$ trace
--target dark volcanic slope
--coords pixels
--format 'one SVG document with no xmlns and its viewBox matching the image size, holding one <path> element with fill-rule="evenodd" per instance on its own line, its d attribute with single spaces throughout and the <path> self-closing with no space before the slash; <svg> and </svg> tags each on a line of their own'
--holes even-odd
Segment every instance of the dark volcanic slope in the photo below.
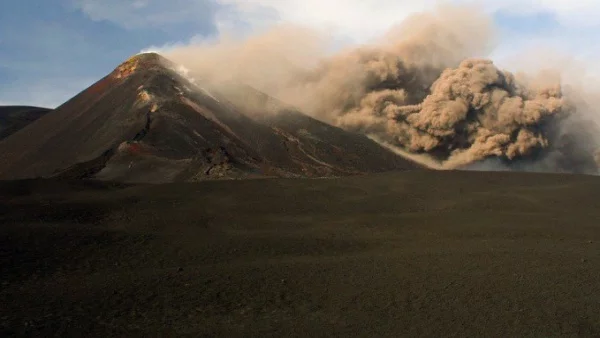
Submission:
<svg viewBox="0 0 600 338">
<path fill-rule="evenodd" d="M 39 118 L 51 111 L 51 109 L 28 106 L 0 106 L 0 140 L 1 140 L 13 134 Z"/>
<path fill-rule="evenodd" d="M 59 176 L 76 178 L 89 177 L 112 180 L 147 182 L 162 182 L 182 180 L 198 180 L 223 177 L 274 176 L 329 176 L 412 168 L 416 166 L 384 149 L 365 137 L 345 132 L 297 113 L 293 126 L 288 123 L 271 124 L 250 118 L 229 102 L 216 99 L 209 93 L 195 86 L 172 70 L 169 62 L 156 54 L 142 54 L 132 58 L 120 66 L 113 72 L 52 112 L 0 143 L 0 179 Z"/>
<path fill-rule="evenodd" d="M 600 197 L 600 179 L 596 177 L 498 173 L 417 171 L 323 180 L 246 180 L 135 186 L 117 186 L 86 181 L 64 182 L 48 181 L 0 182 L 0 336 L 119 337 L 165 336 L 214 337 L 449 337 L 600 337 Z"/>
<path fill-rule="evenodd" d="M 314 162 L 321 164 L 323 168 L 331 167 L 327 172 L 336 167 L 345 168 L 351 168 L 360 172 L 366 172 L 381 171 L 377 168 L 404 169 L 413 169 L 419 166 L 401 157 L 386 151 L 382 153 L 381 146 L 362 135 L 351 133 L 327 124 L 308 116 L 281 102 L 251 87 L 232 83 L 224 90 L 220 88 L 214 88 L 215 93 L 221 101 L 227 101 L 237 109 L 257 122 L 272 129 L 280 136 L 284 138 L 284 144 L 288 154 L 303 161 Z"/>
</svg>

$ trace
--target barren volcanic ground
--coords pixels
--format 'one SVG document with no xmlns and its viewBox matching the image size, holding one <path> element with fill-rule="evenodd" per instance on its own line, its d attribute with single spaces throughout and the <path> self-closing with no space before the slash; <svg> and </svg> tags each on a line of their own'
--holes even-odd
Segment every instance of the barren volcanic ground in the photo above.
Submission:
<svg viewBox="0 0 600 338">
<path fill-rule="evenodd" d="M 0 336 L 128 336 L 256 336 L 260 337 L 305 336 L 413 337 L 418 336 L 536 336 L 600 336 L 600 178 L 587 176 L 514 173 L 411 171 L 329 179 L 262 179 L 152 185 L 130 185 L 91 181 L 28 180 L 0 182 Z"/>
</svg>

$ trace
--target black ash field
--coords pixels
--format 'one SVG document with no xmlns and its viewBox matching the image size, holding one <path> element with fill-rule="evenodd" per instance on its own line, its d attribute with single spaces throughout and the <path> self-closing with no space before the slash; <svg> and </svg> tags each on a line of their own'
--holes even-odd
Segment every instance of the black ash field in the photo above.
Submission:
<svg viewBox="0 0 600 338">
<path fill-rule="evenodd" d="M 421 170 L 329 179 L 261 179 L 151 185 L 131 185 L 82 180 L 36 180 L 0 182 L 0 336 L 207 336 L 343 336 L 409 336 L 522 336 L 539 337 L 600 335 L 600 222 L 600 178 L 572 175 L 438 171 Z"/>
</svg>

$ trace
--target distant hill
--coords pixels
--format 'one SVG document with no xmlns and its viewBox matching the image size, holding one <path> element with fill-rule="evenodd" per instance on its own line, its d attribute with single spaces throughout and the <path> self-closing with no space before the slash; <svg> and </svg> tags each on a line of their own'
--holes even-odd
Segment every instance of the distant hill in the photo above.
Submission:
<svg viewBox="0 0 600 338">
<path fill-rule="evenodd" d="M 135 56 L 120 65 L 112 72 L 53 111 L 0 142 L 0 179 L 14 179 L 40 177 L 91 178 L 129 182 L 160 182 L 261 177 L 327 177 L 396 170 L 415 169 L 419 166 L 394 154 L 362 135 L 351 133 L 316 120 L 294 110 L 281 109 L 277 114 L 251 114 L 243 109 L 243 101 L 231 100 L 217 93 L 210 93 L 185 79 L 175 71 L 172 63 L 158 54 L 149 53 Z M 263 94 L 248 88 L 247 94 L 256 99 L 269 99 Z"/>
<path fill-rule="evenodd" d="M 1 140 L 13 134 L 52 110 L 46 108 L 27 106 L 0 106 L 0 140 Z"/>
</svg>

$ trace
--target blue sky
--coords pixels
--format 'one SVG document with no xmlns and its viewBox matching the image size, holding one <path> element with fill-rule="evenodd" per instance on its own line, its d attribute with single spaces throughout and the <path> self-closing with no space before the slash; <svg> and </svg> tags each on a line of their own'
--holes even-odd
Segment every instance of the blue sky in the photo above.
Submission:
<svg viewBox="0 0 600 338">
<path fill-rule="evenodd" d="M 0 104 L 27 104 L 55 107 L 105 75 L 128 57 L 150 46 L 160 46 L 197 39 L 215 38 L 223 28 L 246 33 L 278 21 L 293 21 L 312 26 L 332 23 L 345 35 L 355 37 L 358 42 L 380 32 L 412 12 L 422 10 L 433 4 L 436 0 L 424 0 L 416 6 L 413 1 L 392 0 L 284 0 L 106 0 L 8 0 L 0 2 Z M 554 0 L 536 0 L 534 5 L 524 6 L 525 1 L 502 0 L 476 0 L 489 11 L 499 30 L 500 38 L 493 55 L 501 59 L 538 46 L 548 46 L 560 52 L 593 61 L 600 50 L 600 27 L 595 19 L 600 15 L 600 1 L 583 0 L 577 5 L 568 5 L 568 1 Z"/>
</svg>

